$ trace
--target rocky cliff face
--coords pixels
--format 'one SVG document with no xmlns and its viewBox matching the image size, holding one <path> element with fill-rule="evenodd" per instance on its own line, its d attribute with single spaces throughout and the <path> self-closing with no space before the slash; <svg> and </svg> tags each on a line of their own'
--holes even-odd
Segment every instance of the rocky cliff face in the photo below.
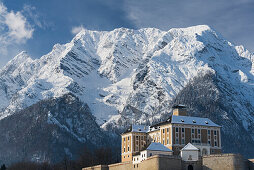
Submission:
<svg viewBox="0 0 254 170">
<path fill-rule="evenodd" d="M 0 121 L 0 139 L 1 137 L 0 146 L 1 144 L 0 151 L 1 153 L 0 158 L 1 162 L 9 163 L 13 161 L 29 160 L 38 161 L 42 161 L 57 162 L 61 161 L 66 157 L 75 159 L 80 155 L 81 149 L 85 146 L 92 148 L 103 146 L 109 144 L 108 138 L 109 138 L 107 134 L 103 132 L 95 121 L 95 117 L 91 113 L 89 107 L 81 102 L 74 96 L 70 94 L 67 94 L 60 97 L 41 101 L 12 115 L 5 118 Z"/>
<path fill-rule="evenodd" d="M 85 107 L 89 116 L 82 117 L 80 111 L 67 113 L 64 108 L 58 112 L 52 108 L 47 110 L 47 117 L 53 116 L 52 120 L 47 120 L 48 125 L 54 124 L 80 143 L 87 141 L 87 135 L 91 135 L 91 142 L 99 142 L 106 131 L 119 133 L 124 128 L 132 123 L 150 124 L 164 119 L 170 115 L 171 107 L 173 103 L 181 103 L 189 106 L 192 115 L 210 118 L 221 126 L 225 139 L 233 137 L 235 142 L 231 143 L 232 147 L 228 147 L 226 139 L 223 143 L 225 151 L 239 151 L 231 148 L 239 148 L 239 143 L 245 142 L 248 149 L 254 142 L 253 124 L 254 120 L 254 55 L 241 46 L 235 46 L 207 26 L 202 25 L 186 28 L 171 29 L 167 31 L 163 31 L 153 28 L 135 30 L 120 28 L 109 32 L 84 30 L 77 34 L 71 42 L 63 45 L 56 44 L 50 53 L 35 60 L 31 59 L 24 51 L 8 63 L 0 72 L 0 111 L 1 121 L 5 121 L 41 101 L 52 99 L 57 100 L 66 95 L 70 95 L 80 102 L 79 106 Z M 248 150 L 239 150 L 244 154 L 249 156 Z M 94 131 L 86 130 L 90 126 Z M 72 122 L 69 117 L 76 118 Z M 36 116 L 42 114 L 38 112 Z M 25 126 L 21 121 L 22 126 Z"/>
</svg>

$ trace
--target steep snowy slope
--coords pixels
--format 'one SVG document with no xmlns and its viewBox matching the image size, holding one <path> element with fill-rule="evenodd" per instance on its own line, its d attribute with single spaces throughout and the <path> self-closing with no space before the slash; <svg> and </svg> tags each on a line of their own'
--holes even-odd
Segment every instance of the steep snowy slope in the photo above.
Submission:
<svg viewBox="0 0 254 170">
<path fill-rule="evenodd" d="M 254 56 L 242 46 L 235 46 L 226 40 L 206 25 L 202 25 L 186 28 L 177 28 L 164 31 L 153 28 L 147 28 L 136 30 L 121 28 L 110 31 L 94 31 L 84 30 L 75 36 L 71 42 L 64 45 L 55 45 L 50 53 L 33 61 L 24 51 L 8 63 L 0 72 L 0 115 L 1 119 L 9 116 L 44 99 L 58 98 L 66 94 L 73 94 L 82 102 L 88 106 L 96 121 L 101 127 L 107 130 L 124 128 L 131 123 L 152 123 L 169 116 L 172 104 L 176 101 L 177 96 L 197 77 L 204 77 L 211 74 L 215 77 L 217 82 L 213 92 L 215 96 L 225 103 L 220 112 L 216 113 L 226 120 L 230 117 L 234 117 L 234 122 L 239 122 L 234 126 L 239 129 L 243 128 L 250 138 L 250 143 L 254 144 Z M 233 126 L 224 125 L 223 121 L 218 123 L 222 124 L 225 135 L 230 135 Z M 188 104 L 192 100 L 184 102 L 193 108 L 192 104 Z M 209 90 L 210 86 L 203 85 L 205 89 Z M 205 94 L 201 93 L 197 98 L 201 98 Z M 68 129 L 69 133 L 73 133 L 73 129 Z M 207 116 L 214 114 L 210 112 Z"/>
<path fill-rule="evenodd" d="M 70 43 L 63 45 L 55 45 L 52 52 L 34 61 L 30 58 L 24 52 L 20 54 L 7 64 L 1 71 L 2 87 L 3 101 L 6 101 L 1 108 L 2 110 L 1 117 L 5 117 L 16 111 L 31 105 L 43 99 L 51 97 L 58 97 L 69 92 L 75 93 L 78 96 L 85 102 L 89 104 L 99 123 L 101 123 L 109 118 L 110 114 L 115 114 L 119 111 L 114 104 L 110 104 L 107 100 L 112 98 L 110 92 L 103 89 L 125 78 L 129 78 L 132 71 L 142 60 L 143 56 L 157 48 L 157 43 L 164 34 L 160 30 L 154 29 L 148 29 L 136 31 L 121 28 L 110 32 L 100 32 L 84 30 L 77 35 Z M 121 102 L 119 107 L 125 104 Z M 117 86 L 112 87 L 117 89 Z M 103 98 L 104 95 L 108 97 Z"/>
<path fill-rule="evenodd" d="M 139 111 L 141 111 L 139 116 L 130 109 L 123 109 L 121 122 L 127 119 L 127 122 L 137 121 L 144 124 L 148 118 L 150 122 L 154 119 L 160 119 L 162 114 L 167 114 L 170 108 L 170 104 L 172 100 L 190 80 L 199 75 L 204 75 L 211 72 L 216 75 L 220 76 L 232 86 L 236 87 L 236 93 L 242 94 L 236 97 L 235 103 L 239 103 L 240 101 L 247 100 L 251 106 L 254 106 L 254 90 L 254 80 L 253 76 L 254 70 L 254 57 L 248 51 L 243 49 L 243 47 L 236 47 L 234 46 L 217 34 L 207 26 L 199 26 L 182 29 L 171 29 L 169 32 L 173 39 L 165 47 L 160 50 L 156 51 L 150 60 L 140 66 L 133 77 L 133 89 L 128 97 L 127 105 Z M 238 115 L 242 120 L 245 127 L 249 126 L 245 123 L 252 124 L 253 120 L 252 112 L 240 105 L 235 107 L 239 109 Z"/>
</svg>

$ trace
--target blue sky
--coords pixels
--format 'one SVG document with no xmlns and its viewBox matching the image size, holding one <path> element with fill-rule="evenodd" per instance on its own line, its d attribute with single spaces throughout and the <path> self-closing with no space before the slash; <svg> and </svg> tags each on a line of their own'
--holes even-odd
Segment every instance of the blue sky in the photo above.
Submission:
<svg viewBox="0 0 254 170">
<path fill-rule="evenodd" d="M 185 27 L 202 24 L 207 24 L 220 33 L 228 40 L 237 45 L 243 45 L 252 52 L 254 52 L 254 1 L 252 0 L 187 0 L 0 0 L 0 68 L 18 53 L 24 50 L 28 52 L 32 58 L 38 58 L 51 51 L 54 44 L 59 43 L 61 44 L 69 42 L 77 31 L 82 27 L 93 30 L 112 30 L 119 27 L 124 27 L 136 29 L 146 27 L 155 27 L 164 30 L 168 30 L 174 27 Z"/>
</svg>

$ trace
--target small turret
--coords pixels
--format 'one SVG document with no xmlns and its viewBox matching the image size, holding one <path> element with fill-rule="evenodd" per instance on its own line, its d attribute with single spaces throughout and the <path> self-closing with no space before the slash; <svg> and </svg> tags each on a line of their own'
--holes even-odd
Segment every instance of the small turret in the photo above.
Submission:
<svg viewBox="0 0 254 170">
<path fill-rule="evenodd" d="M 178 116 L 187 116 L 187 113 L 186 106 L 182 105 L 176 105 L 172 107 L 173 109 L 173 115 Z"/>
</svg>

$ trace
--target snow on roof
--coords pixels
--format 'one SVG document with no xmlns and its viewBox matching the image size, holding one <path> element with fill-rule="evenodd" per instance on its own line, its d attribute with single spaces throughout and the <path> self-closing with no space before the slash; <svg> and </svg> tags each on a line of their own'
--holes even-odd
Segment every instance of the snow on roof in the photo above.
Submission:
<svg viewBox="0 0 254 170">
<path fill-rule="evenodd" d="M 148 147 L 146 150 L 157 151 L 172 152 L 172 150 L 171 150 L 163 145 L 164 144 L 152 142 Z"/>
<path fill-rule="evenodd" d="M 149 131 L 150 127 L 149 126 L 141 125 L 132 125 L 132 132 L 143 132 L 147 133 Z"/>
<path fill-rule="evenodd" d="M 188 143 L 185 147 L 181 149 L 181 151 L 185 150 L 194 151 L 198 151 L 199 149 L 195 147 L 195 146 L 190 143 Z"/>
<path fill-rule="evenodd" d="M 171 123 L 184 124 L 199 125 L 204 126 L 208 126 L 221 127 L 210 120 L 211 119 L 205 118 L 196 117 L 184 116 L 178 116 L 172 115 L 172 119 Z"/>
<path fill-rule="evenodd" d="M 179 105 L 175 105 L 171 108 L 186 108 L 186 106 L 181 104 L 177 104 Z"/>
</svg>

